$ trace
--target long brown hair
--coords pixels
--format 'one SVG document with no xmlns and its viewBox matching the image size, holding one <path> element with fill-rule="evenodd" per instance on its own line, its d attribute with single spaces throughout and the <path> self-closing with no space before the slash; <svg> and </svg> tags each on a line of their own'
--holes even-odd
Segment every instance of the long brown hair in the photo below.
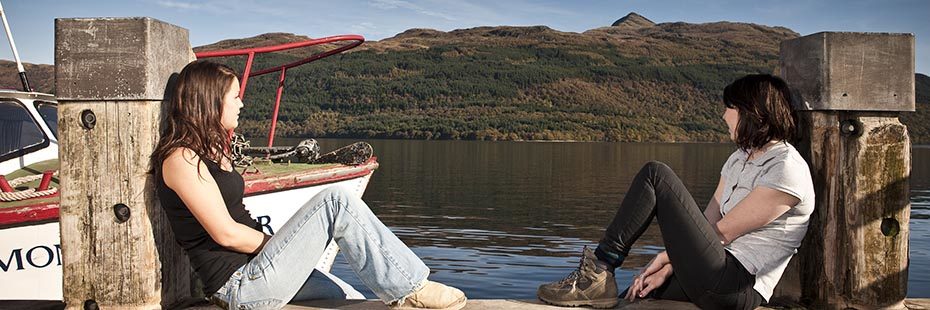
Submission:
<svg viewBox="0 0 930 310">
<path fill-rule="evenodd" d="M 774 140 L 783 141 L 790 141 L 795 138 L 797 120 L 791 106 L 792 97 L 787 83 L 777 77 L 766 74 L 744 76 L 725 87 L 723 96 L 724 104 L 729 108 L 733 108 L 738 111 L 739 119 L 735 131 L 735 141 L 739 148 L 746 152 L 763 147 L 770 141 Z"/>
<path fill-rule="evenodd" d="M 223 98 L 230 88 L 237 75 L 235 71 L 227 66 L 212 62 L 199 60 L 190 63 L 184 67 L 178 76 L 174 88 L 168 91 L 166 114 L 158 142 L 150 158 L 150 173 L 160 177 L 163 161 L 177 148 L 181 147 L 190 149 L 202 160 L 206 159 L 219 164 L 224 157 L 228 159 L 230 155 L 226 153 L 227 145 L 227 134 L 221 122 Z"/>
</svg>

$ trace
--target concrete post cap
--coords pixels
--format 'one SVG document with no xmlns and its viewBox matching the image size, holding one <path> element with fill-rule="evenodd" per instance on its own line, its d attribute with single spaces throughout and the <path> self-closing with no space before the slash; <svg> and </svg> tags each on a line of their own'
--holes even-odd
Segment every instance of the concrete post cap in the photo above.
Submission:
<svg viewBox="0 0 930 310">
<path fill-rule="evenodd" d="M 109 100 L 162 100 L 167 83 L 172 73 L 179 72 L 190 60 L 191 49 L 186 29 L 147 17 L 118 18 L 106 17 L 102 18 L 60 18 L 55 20 L 55 39 L 56 97 L 60 100 L 88 101 Z"/>
<path fill-rule="evenodd" d="M 798 38 L 784 41 L 780 45 L 781 76 L 796 90 L 799 97 L 797 109 L 804 110 L 896 111 L 915 111 L 915 38 L 913 34 L 904 33 L 820 32 Z"/>
</svg>

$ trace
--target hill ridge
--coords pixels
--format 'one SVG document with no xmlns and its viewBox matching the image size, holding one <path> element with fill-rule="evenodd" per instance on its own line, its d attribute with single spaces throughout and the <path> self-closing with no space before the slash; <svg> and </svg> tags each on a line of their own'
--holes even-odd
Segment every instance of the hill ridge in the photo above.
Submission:
<svg viewBox="0 0 930 310">
<path fill-rule="evenodd" d="M 746 73 L 774 73 L 778 65 L 778 43 L 799 35 L 788 28 L 747 23 L 718 22 L 697 24 L 674 22 L 638 28 L 612 26 L 596 28 L 579 33 L 562 31 L 545 26 L 486 26 L 446 31 L 418 28 L 408 29 L 392 37 L 366 43 L 348 53 L 290 70 L 277 133 L 283 136 L 432 139 L 624 141 L 726 141 L 726 131 L 720 118 L 720 94 L 724 85 Z M 277 76 L 251 78 L 239 132 L 254 136 L 264 136 L 278 80 Z M 901 114 L 915 143 L 930 143 L 930 98 L 930 77 L 917 74 L 918 112 Z M 268 33 L 241 39 L 224 40 L 194 48 L 198 50 L 239 48 L 306 39 L 310 37 L 288 33 Z M 51 65 L 26 66 L 33 83 L 40 91 L 52 92 L 54 71 Z M 255 68 L 292 61 L 313 51 L 304 50 L 257 56 Z M 12 62 L 0 62 L 0 86 L 17 87 L 19 83 Z M 241 71 L 244 59 L 220 60 Z"/>
<path fill-rule="evenodd" d="M 657 24 L 645 17 L 634 12 L 630 12 L 630 13 L 614 22 L 611 26 L 614 27 L 620 27 L 624 28 L 633 29 L 649 27 L 655 26 Z"/>
</svg>

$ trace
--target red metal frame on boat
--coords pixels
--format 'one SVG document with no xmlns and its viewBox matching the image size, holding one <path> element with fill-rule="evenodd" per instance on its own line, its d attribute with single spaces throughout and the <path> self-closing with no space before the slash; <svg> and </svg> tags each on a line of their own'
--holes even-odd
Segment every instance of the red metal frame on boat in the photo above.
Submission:
<svg viewBox="0 0 930 310">
<path fill-rule="evenodd" d="M 230 56 L 248 56 L 245 68 L 240 83 L 240 98 L 244 97 L 247 82 L 249 77 L 262 75 L 273 72 L 280 71 L 280 76 L 272 118 L 268 141 L 268 146 L 273 147 L 274 135 L 280 103 L 283 92 L 284 83 L 287 69 L 302 65 L 307 63 L 339 53 L 358 46 L 364 42 L 364 37 L 357 35 L 340 35 L 329 37 L 262 47 L 213 51 L 206 51 L 195 53 L 197 58 L 225 57 Z M 340 42 L 344 42 L 349 41 L 349 43 L 324 52 L 315 54 L 300 60 L 278 66 L 273 66 L 252 72 L 253 61 L 256 54 L 275 52 L 304 47 L 322 44 Z"/>
</svg>

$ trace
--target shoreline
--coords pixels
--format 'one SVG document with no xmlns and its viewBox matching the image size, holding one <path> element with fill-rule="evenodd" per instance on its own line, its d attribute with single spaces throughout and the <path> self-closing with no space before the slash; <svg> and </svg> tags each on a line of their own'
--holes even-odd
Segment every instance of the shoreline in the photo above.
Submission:
<svg viewBox="0 0 930 310">
<path fill-rule="evenodd" d="M 361 140 L 406 141 L 441 142 L 453 141 L 464 142 L 505 142 L 528 143 L 607 143 L 630 144 L 733 144 L 733 142 L 692 141 L 598 141 L 576 140 L 475 140 L 453 139 L 410 139 L 388 138 L 368 138 L 346 137 L 275 137 L 276 141 L 281 140 L 298 141 L 306 139 L 327 140 Z M 912 144 L 911 148 L 930 148 L 930 144 Z M 250 137 L 246 140 L 260 142 L 267 137 Z"/>
</svg>

